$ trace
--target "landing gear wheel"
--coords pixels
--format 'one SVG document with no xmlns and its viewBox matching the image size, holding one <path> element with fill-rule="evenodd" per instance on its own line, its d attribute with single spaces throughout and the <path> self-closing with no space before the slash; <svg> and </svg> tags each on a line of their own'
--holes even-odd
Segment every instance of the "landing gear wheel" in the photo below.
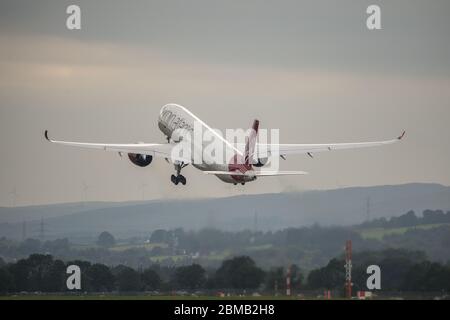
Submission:
<svg viewBox="0 0 450 320">
<path fill-rule="evenodd" d="M 178 185 L 180 182 L 182 185 L 186 185 L 186 178 L 182 175 L 174 176 L 176 175 L 171 175 L 171 182 L 175 184 L 176 185 Z"/>
<path fill-rule="evenodd" d="M 183 175 L 179 174 L 181 173 L 181 169 L 187 166 L 187 164 L 182 163 L 178 163 L 176 164 L 175 165 L 176 175 L 171 174 L 171 180 L 175 185 L 179 185 L 177 184 L 180 183 L 184 185 L 186 184 L 186 179 Z"/>
</svg>

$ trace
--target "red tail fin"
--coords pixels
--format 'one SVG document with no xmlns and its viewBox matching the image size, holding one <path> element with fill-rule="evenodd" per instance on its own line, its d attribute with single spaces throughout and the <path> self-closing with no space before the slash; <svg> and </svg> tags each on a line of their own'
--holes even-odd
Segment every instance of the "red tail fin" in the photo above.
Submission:
<svg viewBox="0 0 450 320">
<path fill-rule="evenodd" d="M 259 120 L 255 119 L 252 126 L 251 130 L 249 134 L 246 138 L 245 153 L 245 164 L 249 164 L 252 159 L 255 149 L 256 141 L 258 132 L 259 124 Z"/>
</svg>

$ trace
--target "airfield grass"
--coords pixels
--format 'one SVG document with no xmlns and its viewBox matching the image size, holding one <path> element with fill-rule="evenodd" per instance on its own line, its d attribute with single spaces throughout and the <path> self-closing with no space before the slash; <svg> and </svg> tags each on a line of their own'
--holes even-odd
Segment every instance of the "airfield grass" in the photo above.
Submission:
<svg viewBox="0 0 450 320">
<path fill-rule="evenodd" d="M 300 300 L 300 297 L 292 296 L 293 297 L 281 296 L 228 296 L 224 297 L 212 296 L 174 296 L 166 295 L 168 296 L 160 295 L 63 295 L 51 294 L 47 295 L 33 294 L 27 295 L 14 295 L 0 296 L 0 300 L 224 300 L 222 301 L 231 300 Z M 305 298 L 308 300 L 313 298 Z"/>
</svg>

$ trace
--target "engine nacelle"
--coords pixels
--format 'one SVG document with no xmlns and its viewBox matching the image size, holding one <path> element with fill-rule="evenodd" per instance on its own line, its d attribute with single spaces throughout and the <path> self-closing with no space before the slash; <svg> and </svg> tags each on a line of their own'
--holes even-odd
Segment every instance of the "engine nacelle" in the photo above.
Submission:
<svg viewBox="0 0 450 320">
<path fill-rule="evenodd" d="M 147 166 L 152 162 L 153 156 L 148 155 L 140 154 L 129 153 L 128 156 L 131 162 L 137 166 L 141 167 L 145 167 Z"/>
<path fill-rule="evenodd" d="M 267 164 L 268 160 L 267 156 L 266 158 L 258 158 L 257 162 L 253 164 L 256 167 L 262 167 Z"/>
</svg>

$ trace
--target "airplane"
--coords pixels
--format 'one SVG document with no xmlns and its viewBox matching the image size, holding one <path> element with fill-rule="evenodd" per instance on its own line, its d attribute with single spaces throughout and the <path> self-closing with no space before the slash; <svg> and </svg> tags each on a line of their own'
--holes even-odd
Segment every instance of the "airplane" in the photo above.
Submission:
<svg viewBox="0 0 450 320">
<path fill-rule="evenodd" d="M 259 120 L 255 119 L 249 134 L 246 136 L 244 150 L 239 146 L 228 141 L 215 131 L 186 108 L 178 104 L 168 103 L 161 108 L 158 119 L 158 126 L 160 130 L 166 137 L 168 143 L 142 143 L 120 144 L 75 142 L 50 139 L 46 129 L 44 134 L 45 139 L 51 143 L 84 148 L 98 149 L 108 151 L 118 152 L 120 156 L 127 154 L 130 161 L 136 166 L 143 167 L 149 166 L 154 157 L 161 157 L 174 164 L 176 175 L 171 174 L 171 183 L 186 185 L 186 178 L 181 174 L 181 170 L 189 164 L 209 175 L 214 175 L 224 182 L 236 185 L 254 181 L 259 177 L 274 176 L 299 175 L 308 174 L 303 171 L 287 171 L 256 169 L 265 166 L 272 155 L 285 159 L 287 155 L 305 154 L 312 158 L 314 153 L 337 150 L 387 145 L 400 141 L 405 135 L 405 131 L 395 139 L 381 141 L 319 144 L 270 144 L 256 143 L 259 126 Z M 192 132 L 196 124 L 213 135 L 233 153 L 228 162 L 216 163 L 202 154 L 202 162 L 194 161 L 193 156 L 189 157 L 174 154 L 174 148 L 184 141 L 178 134 L 180 129 Z"/>
</svg>

